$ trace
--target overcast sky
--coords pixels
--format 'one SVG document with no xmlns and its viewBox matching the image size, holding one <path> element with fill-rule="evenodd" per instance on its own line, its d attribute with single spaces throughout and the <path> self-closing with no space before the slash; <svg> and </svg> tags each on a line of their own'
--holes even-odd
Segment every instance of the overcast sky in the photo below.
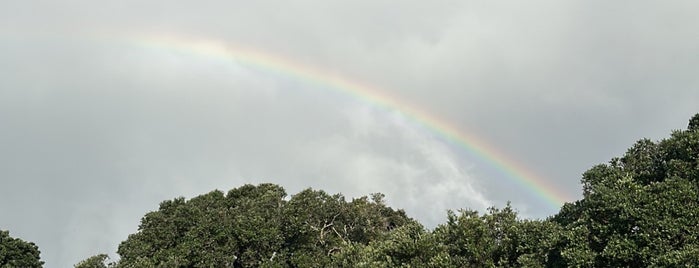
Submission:
<svg viewBox="0 0 699 268">
<path fill-rule="evenodd" d="M 159 47 L 140 46 L 135 37 L 170 36 L 207 40 L 251 48 L 299 64 L 332 72 L 352 81 L 370 85 L 412 104 L 465 132 L 478 137 L 514 161 L 539 175 L 546 184 L 574 200 L 580 197 L 580 176 L 587 168 L 621 154 L 639 138 L 663 139 L 674 129 L 685 129 L 688 119 L 699 110 L 699 1 L 384 1 L 131 1 L 114 1 L 119 5 L 100 1 L 3 1 L 0 7 L 0 229 L 9 229 L 12 236 L 38 243 L 48 267 L 68 267 L 96 253 L 114 254 L 119 243 L 136 230 L 141 217 L 162 201 L 179 196 L 191 197 L 216 189 L 227 190 L 247 183 L 276 182 L 292 194 L 307 187 L 345 194 L 349 198 L 382 191 L 391 206 L 404 209 L 430 228 L 445 220 L 446 209 L 471 208 L 481 210 L 510 200 L 525 218 L 545 218 L 558 210 L 499 170 L 399 113 L 288 75 L 237 62 Z"/>
</svg>

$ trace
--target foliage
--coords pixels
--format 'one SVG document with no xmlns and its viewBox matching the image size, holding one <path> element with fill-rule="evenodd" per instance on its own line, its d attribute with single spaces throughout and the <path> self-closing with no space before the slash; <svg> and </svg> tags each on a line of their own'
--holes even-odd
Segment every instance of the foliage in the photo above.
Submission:
<svg viewBox="0 0 699 268">
<path fill-rule="evenodd" d="M 368 244 L 352 243 L 348 245 L 334 258 L 334 262 L 332 266 L 341 267 L 448 267 L 448 262 L 445 249 L 430 232 L 426 231 L 423 226 L 416 222 L 412 222 L 390 231 L 387 235 L 379 239 L 372 241 Z"/>
<path fill-rule="evenodd" d="M 394 228 L 412 221 L 401 211 L 395 211 L 385 206 L 381 196 L 375 196 L 371 201 L 366 197 L 347 202 L 341 194 L 330 195 L 322 191 L 307 189 L 293 196 L 287 202 L 285 190 L 274 184 L 262 184 L 257 186 L 247 185 L 232 190 L 225 194 L 217 190 L 190 200 L 179 198 L 161 203 L 159 210 L 147 214 L 142 220 L 139 230 L 120 245 L 118 253 L 122 256 L 116 267 L 167 266 L 210 267 L 239 267 L 262 266 L 270 267 L 295 266 L 325 266 L 332 261 L 331 257 L 349 243 L 365 244 Z"/>
<path fill-rule="evenodd" d="M 640 140 L 629 149 L 623 157 L 612 159 L 608 164 L 595 166 L 582 176 L 584 200 L 564 206 L 552 220 L 563 225 L 565 241 L 560 249 L 563 262 L 566 266 L 583 267 L 617 267 L 670 266 L 695 266 L 697 262 L 694 254 L 699 250 L 699 163 L 699 130 L 696 126 L 699 119 L 698 114 L 692 118 L 687 130 L 673 132 L 670 138 L 655 143 L 647 139 Z"/>
<path fill-rule="evenodd" d="M 158 210 L 145 214 L 137 231 L 119 245 L 120 261 L 106 265 L 107 255 L 96 255 L 76 264 L 79 268 L 134 267 L 647 267 L 699 267 L 699 141 L 699 113 L 691 119 L 687 129 L 675 131 L 666 139 L 655 142 L 644 138 L 633 144 L 623 156 L 593 167 L 582 175 L 583 199 L 563 205 L 557 214 L 543 220 L 522 220 L 509 204 L 503 208 L 491 208 L 483 214 L 473 210 L 447 211 L 447 221 L 431 230 L 406 216 L 405 212 L 387 207 L 381 193 L 348 201 L 340 194 L 331 195 L 319 190 L 306 189 L 288 198 L 284 189 L 275 184 L 245 185 L 227 192 L 215 191 L 187 200 L 179 198 L 162 202 Z M 0 233 L 0 267 L 41 267 L 38 248 L 33 244 L 9 237 L 9 233 L 4 231 Z"/>
<path fill-rule="evenodd" d="M 114 263 L 106 264 L 107 259 L 109 259 L 108 255 L 104 254 L 98 254 L 82 261 L 75 265 L 73 266 L 76 268 L 105 268 L 112 267 L 115 265 Z"/>
<path fill-rule="evenodd" d="M 17 238 L 10 237 L 9 232 L 0 230 L 0 267 L 14 267 L 21 268 L 42 267 L 43 263 L 40 259 L 40 252 L 37 246 L 33 243 L 24 241 Z"/>
</svg>

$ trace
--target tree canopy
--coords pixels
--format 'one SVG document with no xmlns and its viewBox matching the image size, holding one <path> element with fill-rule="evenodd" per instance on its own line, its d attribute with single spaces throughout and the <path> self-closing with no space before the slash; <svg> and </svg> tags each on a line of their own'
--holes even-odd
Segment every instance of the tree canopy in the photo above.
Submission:
<svg viewBox="0 0 699 268">
<path fill-rule="evenodd" d="M 591 168 L 581 176 L 583 199 L 564 205 L 556 215 L 540 220 L 521 219 L 509 203 L 503 208 L 491 208 L 483 213 L 468 209 L 447 212 L 446 221 L 430 231 L 403 211 L 388 207 L 380 193 L 348 200 L 342 194 L 329 194 L 321 190 L 307 189 L 289 196 L 281 186 L 272 184 L 246 185 L 224 192 L 218 190 L 189 199 L 179 198 L 162 202 L 157 210 L 146 214 L 142 219 L 138 230 L 119 245 L 117 262 L 107 263 L 108 256 L 104 254 L 92 256 L 74 266 L 80 268 L 133 267 L 644 267 L 649 266 L 672 267 L 699 267 L 699 142 L 699 113 L 691 118 L 687 129 L 674 131 L 669 138 L 655 142 L 648 139 L 639 140 L 621 156 Z M 34 244 L 10 237 L 6 230 L 0 233 L 0 267 L 40 267 L 39 250 Z"/>
<path fill-rule="evenodd" d="M 0 230 L 0 267 L 12 267 L 23 268 L 42 267 L 43 263 L 40 259 L 40 252 L 37 246 L 33 243 L 24 241 L 20 239 L 11 237 L 8 231 L 4 231 Z"/>
</svg>

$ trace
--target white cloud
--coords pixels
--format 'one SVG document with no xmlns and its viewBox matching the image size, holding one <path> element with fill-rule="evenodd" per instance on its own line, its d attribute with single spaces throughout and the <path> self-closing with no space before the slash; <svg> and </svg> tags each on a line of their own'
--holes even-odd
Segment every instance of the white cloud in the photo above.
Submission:
<svg viewBox="0 0 699 268">
<path fill-rule="evenodd" d="M 444 219 L 444 210 L 501 204 L 512 186 L 502 174 L 489 174 L 483 164 L 400 116 L 338 93 L 254 68 L 189 53 L 135 45 L 132 37 L 150 33 L 192 36 L 251 47 L 369 84 L 398 97 L 486 140 L 513 159 L 541 174 L 552 187 L 573 195 L 579 192 L 579 176 L 586 168 L 623 152 L 638 137 L 664 138 L 671 129 L 682 128 L 699 105 L 695 28 L 697 2 L 638 2 L 631 6 L 607 1 L 562 2 L 546 1 L 500 3 L 469 1 L 408 2 L 370 1 L 335 2 L 303 1 L 287 5 L 269 1 L 176 3 L 160 1 L 130 5 L 71 1 L 9 2 L 0 11 L 0 179 L 0 215 L 0 224 L 19 237 L 37 242 L 49 267 L 66 267 L 108 245 L 113 250 L 137 225 L 139 217 L 165 199 L 265 181 L 283 184 L 290 194 L 309 186 L 352 196 L 384 191 L 390 203 L 431 225 Z M 522 194 L 514 205 L 528 215 L 548 214 L 531 195 Z"/>
</svg>

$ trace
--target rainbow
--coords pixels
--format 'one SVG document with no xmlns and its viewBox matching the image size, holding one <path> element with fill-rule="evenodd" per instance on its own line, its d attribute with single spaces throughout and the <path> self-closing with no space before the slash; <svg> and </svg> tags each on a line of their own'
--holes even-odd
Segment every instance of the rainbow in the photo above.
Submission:
<svg viewBox="0 0 699 268">
<path fill-rule="evenodd" d="M 385 110 L 397 112 L 452 144 L 456 145 L 477 157 L 503 174 L 517 184 L 525 188 L 554 208 L 559 208 L 563 203 L 573 200 L 564 193 L 554 188 L 539 176 L 514 160 L 501 153 L 495 148 L 475 136 L 461 130 L 452 124 L 433 115 L 408 102 L 370 85 L 347 79 L 339 75 L 293 61 L 262 51 L 211 40 L 169 36 L 150 36 L 133 37 L 128 40 L 139 46 L 183 52 L 234 62 L 266 71 L 278 73 L 302 81 L 340 92 L 362 102 Z"/>
</svg>

